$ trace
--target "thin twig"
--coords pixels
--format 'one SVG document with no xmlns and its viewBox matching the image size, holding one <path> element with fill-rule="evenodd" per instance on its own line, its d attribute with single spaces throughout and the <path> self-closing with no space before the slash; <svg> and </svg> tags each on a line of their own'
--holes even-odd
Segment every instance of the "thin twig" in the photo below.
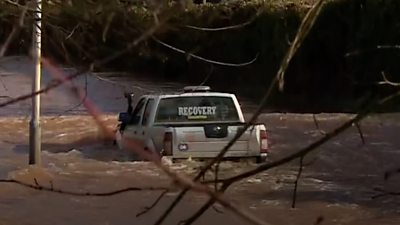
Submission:
<svg viewBox="0 0 400 225">
<path fill-rule="evenodd" d="M 374 188 L 374 190 L 380 192 L 380 193 L 375 195 L 370 198 L 374 199 L 389 196 L 400 196 L 400 192 L 387 191 L 381 188 Z M 387 181 L 394 175 L 400 173 L 400 168 L 392 170 L 390 170 L 385 172 L 384 176 L 384 180 Z"/>
<path fill-rule="evenodd" d="M 215 202 L 215 200 L 211 199 L 209 199 L 197 212 L 190 217 L 182 221 L 181 220 L 181 224 L 186 225 L 190 225 L 194 222 L 202 215 L 206 212 L 208 208 L 212 207 Z M 226 190 L 230 185 L 231 184 L 224 183 L 221 188 L 220 187 L 219 193 L 224 193 Z"/>
<path fill-rule="evenodd" d="M 390 196 L 400 196 L 400 192 L 387 191 L 380 188 L 376 188 L 373 190 L 380 192 L 382 192 L 371 197 L 373 199 L 374 199 Z"/>
<path fill-rule="evenodd" d="M 392 82 L 388 80 L 384 71 L 382 71 L 381 74 L 383 78 L 383 81 L 377 83 L 382 85 L 385 84 L 396 87 L 400 87 L 400 83 L 398 83 Z"/>
<path fill-rule="evenodd" d="M 199 56 L 185 51 L 173 46 L 162 41 L 153 36 L 152 39 L 158 43 L 162 45 L 179 53 L 181 53 L 189 56 L 204 62 L 210 63 L 216 65 L 234 67 L 242 67 L 247 66 L 253 63 L 258 59 L 259 53 L 257 53 L 255 57 L 251 60 L 247 62 L 241 63 L 232 63 L 222 62 L 204 58 L 204 57 Z"/>
<path fill-rule="evenodd" d="M 105 26 L 102 34 L 102 38 L 103 42 L 106 42 L 107 36 L 108 31 L 115 15 L 115 14 L 113 11 L 107 18 L 107 22 Z M 155 24 L 158 24 L 159 23 L 157 20 Z"/>
<path fill-rule="evenodd" d="M 35 177 L 34 181 L 36 183 L 34 184 L 24 183 L 24 182 L 12 179 L 0 179 L 0 183 L 12 183 L 16 184 L 32 189 L 44 191 L 51 192 L 68 195 L 77 196 L 111 196 L 134 191 L 157 191 L 162 190 L 164 191 L 169 189 L 166 187 L 129 187 L 107 192 L 78 192 L 66 190 L 59 189 L 55 189 L 52 182 L 50 183 L 50 187 L 43 186 L 39 184 Z"/>
<path fill-rule="evenodd" d="M 278 74 L 277 78 L 279 82 L 279 90 L 283 92 L 284 84 L 284 79 L 287 68 L 289 65 L 292 58 L 297 51 L 300 47 L 306 37 L 313 26 L 321 11 L 323 7 L 322 7 L 326 1 L 322 0 L 318 0 L 312 7 L 308 12 L 304 18 L 299 28 L 299 32 L 292 43 L 278 72 Z"/>
<path fill-rule="evenodd" d="M 184 188 L 174 200 L 163 213 L 156 221 L 154 224 L 155 225 L 160 225 L 172 211 L 176 206 L 183 198 L 185 194 L 189 191 L 189 188 Z"/>
<path fill-rule="evenodd" d="M 313 114 L 313 120 L 317 130 L 323 135 L 327 134 L 326 133 L 326 132 L 320 129 L 318 121 L 315 114 Z"/>
<path fill-rule="evenodd" d="M 223 214 L 224 212 L 216 207 L 217 206 L 213 204 L 212 207 L 213 210 L 214 208 L 214 211 L 220 214 Z"/>
<path fill-rule="evenodd" d="M 1 76 L 0 77 L 0 82 L 2 85 L 2 86 L 7 93 L 8 91 L 7 85 L 6 87 L 4 80 L 3 82 L 3 80 Z M 6 96 L 4 97 L 11 98 L 10 96 Z"/>
<path fill-rule="evenodd" d="M 357 129 L 361 139 L 363 145 L 364 144 L 366 143 L 365 140 L 364 135 L 361 128 L 359 123 L 355 123 L 355 125 Z"/>
<path fill-rule="evenodd" d="M 313 158 L 307 162 L 303 162 L 303 166 L 306 167 L 311 165 L 317 161 L 318 157 L 315 157 Z"/>
<path fill-rule="evenodd" d="M 51 179 L 50 181 L 50 188 L 53 189 L 54 189 L 53 181 Z"/>
<path fill-rule="evenodd" d="M 156 90 L 149 90 L 151 89 L 144 87 L 139 86 L 141 85 L 134 85 L 121 82 L 118 82 L 101 76 L 96 73 L 92 73 L 91 75 L 92 75 L 97 79 L 104 82 L 119 86 L 123 88 L 124 90 L 127 89 L 136 89 L 141 91 L 145 93 L 157 93 L 157 91 L 160 93 L 162 92 L 160 88 L 160 90 L 154 91 Z"/>
<path fill-rule="evenodd" d="M 400 45 L 378 45 L 373 48 L 368 49 L 364 50 L 356 50 L 349 52 L 345 54 L 345 57 L 350 57 L 360 55 L 365 53 L 365 52 L 377 50 L 400 50 Z"/>
<path fill-rule="evenodd" d="M 77 28 L 79 28 L 80 24 L 78 23 L 66 37 L 65 40 L 67 40 L 71 38 Z"/>
<path fill-rule="evenodd" d="M 259 15 L 261 11 L 261 9 L 259 12 L 247 21 L 243 23 L 238 24 L 229 26 L 215 28 L 211 28 L 201 27 L 189 25 L 185 25 L 186 28 L 188 28 L 196 30 L 212 32 L 221 31 L 231 30 L 238 29 L 242 28 L 248 25 L 249 25 L 254 22 Z"/>
<path fill-rule="evenodd" d="M 292 204 L 292 208 L 295 208 L 296 206 L 297 197 L 298 183 L 300 179 L 303 169 L 304 165 L 303 164 L 304 156 L 300 157 L 299 163 L 299 167 L 295 182 L 295 185 L 293 191 Z"/>
<path fill-rule="evenodd" d="M 40 186 L 36 178 L 34 178 L 35 185 L 38 187 L 42 186 L 41 185 Z"/>
<path fill-rule="evenodd" d="M 84 92 L 84 96 L 81 98 L 79 103 L 68 109 L 63 111 L 63 112 L 53 118 L 54 119 L 61 117 L 64 114 L 70 112 L 80 107 L 83 103 L 86 98 L 87 98 L 88 94 L 88 78 L 86 73 L 85 75 L 85 79 Z"/>
<path fill-rule="evenodd" d="M 136 217 L 139 217 L 143 215 L 144 214 L 145 214 L 157 205 L 160 200 L 168 193 L 168 190 L 164 190 L 166 191 L 163 191 L 155 201 L 149 206 L 144 208 L 144 210 L 136 214 Z"/>
<path fill-rule="evenodd" d="M 218 183 L 217 181 L 219 180 L 219 176 L 220 162 L 217 162 L 215 166 L 214 173 L 215 182 L 214 183 L 214 188 L 216 192 L 218 189 Z"/>
<path fill-rule="evenodd" d="M 210 66 L 210 70 L 206 77 L 204 79 L 199 85 L 199 86 L 203 86 L 209 79 L 213 73 L 214 71 L 214 66 L 213 64 L 209 64 Z"/>
</svg>

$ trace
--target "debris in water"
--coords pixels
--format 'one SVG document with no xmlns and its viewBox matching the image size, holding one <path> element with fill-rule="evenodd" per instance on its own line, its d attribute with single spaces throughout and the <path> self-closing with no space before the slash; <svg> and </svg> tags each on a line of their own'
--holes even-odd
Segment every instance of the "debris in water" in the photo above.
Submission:
<svg viewBox="0 0 400 225">
<path fill-rule="evenodd" d="M 56 137 L 62 137 L 67 136 L 67 133 L 63 133 L 56 135 Z"/>
<path fill-rule="evenodd" d="M 171 166 L 173 163 L 171 159 L 167 157 L 162 157 L 161 160 L 162 164 L 166 165 Z"/>
<path fill-rule="evenodd" d="M 281 204 L 279 200 L 263 200 L 260 202 L 264 205 L 275 206 L 277 206 Z"/>
<path fill-rule="evenodd" d="M 251 178 L 246 181 L 249 183 L 260 183 L 263 181 L 261 179 L 257 178 Z"/>
</svg>

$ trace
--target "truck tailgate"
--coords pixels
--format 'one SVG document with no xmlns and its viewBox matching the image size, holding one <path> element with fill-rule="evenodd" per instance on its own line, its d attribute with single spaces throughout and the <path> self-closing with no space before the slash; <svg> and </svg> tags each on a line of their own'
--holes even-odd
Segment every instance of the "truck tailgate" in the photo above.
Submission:
<svg viewBox="0 0 400 225">
<path fill-rule="evenodd" d="M 213 124 L 209 125 L 190 127 L 175 127 L 175 132 L 174 149 L 173 154 L 175 158 L 200 157 L 213 157 L 219 153 L 229 142 L 243 126 L 239 125 L 224 125 Z M 228 157 L 234 157 L 249 156 L 249 144 L 252 137 L 251 130 L 247 130 L 229 150 L 226 155 Z"/>
</svg>

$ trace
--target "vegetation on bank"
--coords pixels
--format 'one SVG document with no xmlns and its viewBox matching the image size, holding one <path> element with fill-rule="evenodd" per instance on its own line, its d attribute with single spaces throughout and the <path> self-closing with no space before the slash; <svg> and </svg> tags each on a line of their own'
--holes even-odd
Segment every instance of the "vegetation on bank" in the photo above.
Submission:
<svg viewBox="0 0 400 225">
<path fill-rule="evenodd" d="M 297 30 L 301 20 L 314 0 L 234 1 L 226 1 L 216 4 L 194 4 L 190 1 L 183 5 L 174 1 L 161 5 L 133 4 L 128 1 L 112 0 L 102 0 L 95 3 L 87 0 L 77 0 L 63 3 L 45 1 L 44 10 L 44 52 L 64 63 L 81 64 L 105 57 L 121 49 L 148 29 L 154 25 L 155 12 L 160 23 L 169 18 L 154 35 L 158 40 L 193 54 L 212 60 L 230 63 L 240 63 L 249 61 L 257 57 L 254 63 L 241 67 L 215 66 L 168 48 L 150 38 L 107 66 L 107 69 L 112 69 L 148 72 L 154 76 L 198 84 L 208 77 L 205 83 L 222 90 L 233 91 L 258 101 L 274 75 Z M 382 79 L 381 72 L 385 72 L 390 80 L 400 82 L 398 59 L 400 55 L 400 48 L 377 49 L 376 46 L 395 46 L 400 44 L 400 0 L 329 0 L 326 4 L 320 18 L 291 64 L 286 79 L 286 88 L 284 93 L 276 92 L 268 107 L 275 110 L 308 111 L 350 111 L 355 109 L 367 92 L 386 94 L 392 91 L 391 87 L 375 84 Z M 20 14 L 20 9 L 4 2 L 0 2 L 0 44 L 5 39 Z M 30 29 L 24 29 L 17 40 L 13 42 L 10 54 L 25 53 L 29 49 L 31 36 Z M 235 29 L 223 29 L 216 32 L 200 28 L 220 28 L 238 25 Z M 30 23 L 32 17 L 28 15 L 26 25 Z"/>
</svg>

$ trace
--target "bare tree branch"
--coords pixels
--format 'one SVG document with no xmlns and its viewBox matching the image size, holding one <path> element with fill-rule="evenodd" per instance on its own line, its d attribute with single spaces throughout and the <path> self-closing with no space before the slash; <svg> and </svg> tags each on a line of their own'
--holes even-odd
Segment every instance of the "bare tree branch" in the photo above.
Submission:
<svg viewBox="0 0 400 225">
<path fill-rule="evenodd" d="M 356 126 L 362 142 L 362 144 L 365 144 L 366 143 L 365 140 L 362 130 L 359 123 L 355 123 L 355 127 Z"/>
<path fill-rule="evenodd" d="M 113 13 L 110 14 L 107 18 L 107 22 L 105 26 L 102 34 L 102 38 L 103 42 L 106 42 L 107 38 L 106 37 L 111 24 L 115 15 L 114 11 Z M 159 22 L 157 19 L 156 24 L 160 23 Z"/>
<path fill-rule="evenodd" d="M 345 54 L 345 57 L 350 57 L 360 55 L 365 53 L 369 51 L 378 50 L 400 50 L 400 45 L 378 45 L 373 48 L 368 49 L 364 50 L 356 50 L 349 52 Z"/>
<path fill-rule="evenodd" d="M 161 190 L 165 191 L 169 189 L 166 187 L 129 187 L 107 192 L 78 192 L 66 190 L 58 189 L 54 188 L 52 182 L 50 182 L 50 187 L 43 186 L 39 184 L 36 178 L 34 178 L 34 182 L 35 184 L 24 183 L 24 182 L 12 179 L 0 179 L 0 183 L 11 183 L 16 184 L 32 189 L 44 191 L 51 192 L 68 195 L 77 196 L 100 196 L 98 197 L 107 196 L 111 196 L 134 191 L 157 191 Z"/>
<path fill-rule="evenodd" d="M 36 178 L 34 178 L 34 180 L 36 187 L 40 187 L 40 186 Z"/>
<path fill-rule="evenodd" d="M 85 80 L 84 91 L 84 95 L 80 101 L 79 103 L 72 107 L 68 109 L 63 111 L 63 112 L 58 114 L 58 115 L 54 117 L 54 119 L 57 118 L 61 117 L 64 114 L 72 111 L 76 109 L 82 105 L 83 105 L 84 100 L 87 98 L 88 94 L 88 80 L 87 76 L 89 75 L 85 74 Z"/>
<path fill-rule="evenodd" d="M 263 10 L 259 10 L 256 14 L 247 21 L 246 22 L 235 25 L 228 26 L 215 28 L 210 28 L 194 26 L 189 25 L 185 25 L 186 28 L 194 29 L 195 30 L 212 32 L 221 31 L 231 30 L 238 29 L 242 28 L 253 23 L 260 14 L 262 11 Z"/>
<path fill-rule="evenodd" d="M 1 76 L 1 73 L 0 76 L 0 82 L 3 88 L 7 93 L 8 91 L 8 89 L 3 80 Z M 10 96 L 0 96 L 1 99 L 1 97 L 12 98 Z"/>
<path fill-rule="evenodd" d="M 398 192 L 391 191 L 387 191 L 381 188 L 374 188 L 375 192 L 376 191 L 381 193 L 375 195 L 370 198 L 375 199 L 388 196 L 400 196 L 400 192 L 396 191 Z M 400 174 L 400 168 L 392 170 L 390 170 L 385 172 L 384 176 L 384 180 L 387 181 L 394 175 L 396 174 Z"/>
<path fill-rule="evenodd" d="M 375 188 L 374 190 L 382 193 L 378 194 L 377 194 L 371 197 L 373 199 L 374 199 L 390 196 L 400 196 L 400 192 L 387 191 L 380 188 Z"/>
<path fill-rule="evenodd" d="M 75 31 L 75 30 L 79 28 L 80 24 L 78 23 L 66 37 L 65 40 L 66 40 L 70 39 L 73 35 Z"/>
<path fill-rule="evenodd" d="M 326 132 L 320 129 L 318 121 L 315 114 L 313 114 L 313 120 L 317 130 L 323 135 L 327 134 L 326 133 Z"/>
<path fill-rule="evenodd" d="M 392 82 L 388 80 L 384 71 L 382 71 L 381 74 L 383 78 L 383 81 L 379 82 L 377 83 L 379 84 L 383 84 L 381 85 L 385 84 L 396 87 L 400 87 L 400 83 L 398 83 Z"/>
<path fill-rule="evenodd" d="M 139 85 L 128 85 L 125 83 L 118 82 L 104 77 L 96 73 L 91 73 L 91 75 L 95 77 L 97 79 L 101 81 L 109 83 L 115 85 L 117 85 L 125 89 L 127 88 L 131 89 L 129 88 L 140 90 L 144 92 L 145 93 L 156 93 L 156 91 L 149 90 L 148 88 L 142 87 Z M 161 90 L 158 91 L 161 92 Z"/>
<path fill-rule="evenodd" d="M 214 187 L 215 191 L 218 191 L 218 182 L 217 182 L 219 179 L 219 175 L 220 163 L 218 163 L 220 162 L 216 163 L 214 171 L 214 176 L 215 180 L 214 183 Z M 211 171 L 211 168 L 210 169 Z"/>
<path fill-rule="evenodd" d="M 200 86 L 202 86 L 206 84 L 206 83 L 209 79 L 213 73 L 214 71 L 214 66 L 213 64 L 209 64 L 210 66 L 210 70 L 206 77 L 204 79 L 199 85 Z"/>
<path fill-rule="evenodd" d="M 160 225 L 172 211 L 176 206 L 183 198 L 184 196 L 189 190 L 188 188 L 184 188 L 175 199 L 168 207 L 163 213 L 157 220 L 154 224 L 155 225 Z M 202 174 L 199 178 L 203 176 Z"/>
<path fill-rule="evenodd" d="M 141 215 L 145 214 L 157 205 L 160 200 L 168 193 L 168 190 L 164 190 L 166 191 L 163 191 L 155 201 L 149 206 L 144 208 L 144 210 L 136 214 L 136 217 L 140 217 Z"/>
<path fill-rule="evenodd" d="M 199 210 L 190 217 L 187 219 L 182 221 L 181 223 L 185 225 L 190 225 L 194 222 L 202 215 L 207 211 L 207 209 L 211 207 L 215 202 L 215 200 L 211 199 L 209 199 Z M 225 183 L 224 182 L 219 191 L 219 193 L 224 193 L 231 184 Z"/>
<path fill-rule="evenodd" d="M 17 7 L 21 8 L 25 8 L 27 6 L 19 4 L 18 1 L 6 0 L 2 0 L 5 2 Z M 26 8 L 30 11 L 34 11 L 37 9 L 31 8 Z"/>
<path fill-rule="evenodd" d="M 292 208 L 295 208 L 296 206 L 297 195 L 298 183 L 300 179 L 303 169 L 304 165 L 303 164 L 304 156 L 300 157 L 299 163 L 299 167 L 295 182 L 294 190 L 293 191 L 292 204 Z"/>
<path fill-rule="evenodd" d="M 321 11 L 325 2 L 327 2 L 323 0 L 318 0 L 311 8 L 307 13 L 303 20 L 299 28 L 299 32 L 296 36 L 288 51 L 278 72 L 277 78 L 279 82 L 279 88 L 282 92 L 283 91 L 284 85 L 284 78 L 287 68 L 289 65 L 291 60 L 297 51 L 300 47 L 306 37 L 313 26 Z"/>
<path fill-rule="evenodd" d="M 11 43 L 12 43 L 16 36 L 23 27 L 25 18 L 28 8 L 28 7 L 26 4 L 22 9 L 18 22 L 14 25 L 12 30 L 10 34 L 8 36 L 4 44 L 1 46 L 0 51 L 0 57 L 3 57 L 5 54 Z"/>
<path fill-rule="evenodd" d="M 249 65 L 255 62 L 258 58 L 259 53 L 257 53 L 255 57 L 250 61 L 242 63 L 229 63 L 223 62 L 207 59 L 203 57 L 199 56 L 196 55 L 185 51 L 168 44 L 160 40 L 153 36 L 152 39 L 158 43 L 166 47 L 175 51 L 189 56 L 199 60 L 202 61 L 216 65 L 234 67 L 241 67 Z"/>
<path fill-rule="evenodd" d="M 213 204 L 212 207 L 213 210 L 214 208 L 214 211 L 220 214 L 223 214 L 224 212 L 216 207 L 217 206 Z"/>
</svg>

